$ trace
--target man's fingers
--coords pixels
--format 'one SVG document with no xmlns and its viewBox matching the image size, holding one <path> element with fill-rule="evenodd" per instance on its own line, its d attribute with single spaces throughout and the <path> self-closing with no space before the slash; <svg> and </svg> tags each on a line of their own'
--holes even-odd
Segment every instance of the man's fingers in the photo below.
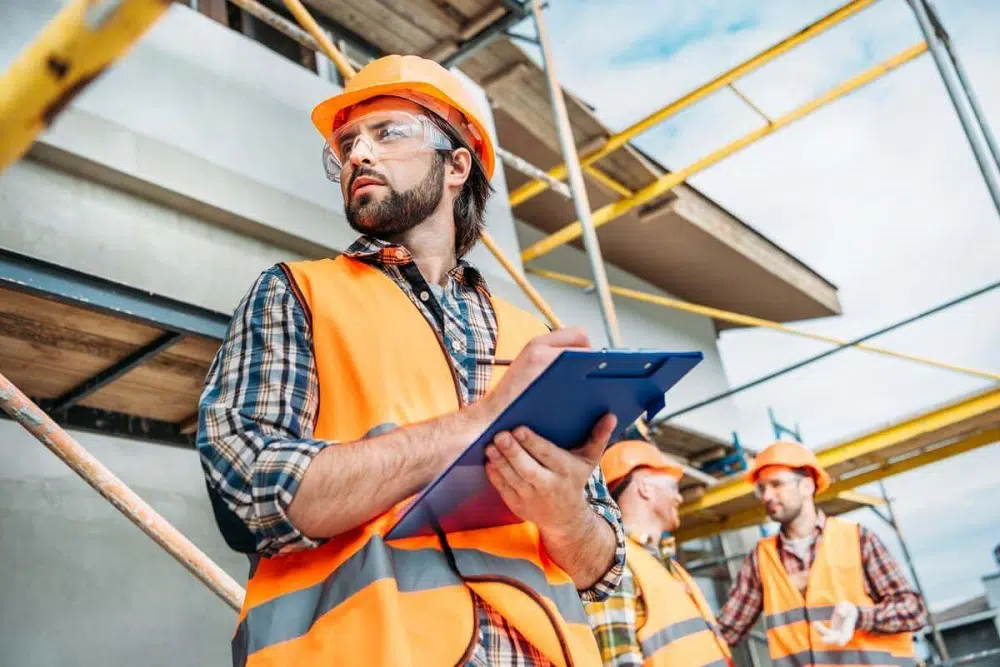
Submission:
<svg viewBox="0 0 1000 667">
<path fill-rule="evenodd" d="M 520 427 L 514 430 L 513 435 L 526 452 L 532 456 L 542 467 L 554 472 L 561 472 L 566 466 L 565 452 L 554 444 L 525 427 Z"/>
<path fill-rule="evenodd" d="M 562 348 L 566 347 L 589 348 L 590 344 L 589 339 L 584 328 L 576 327 L 569 327 L 556 330 L 538 337 L 534 340 L 552 347 Z"/>
<path fill-rule="evenodd" d="M 509 465 L 505 462 L 499 463 L 491 458 L 487 463 L 485 470 L 488 479 L 508 506 L 512 503 L 518 501 L 517 485 L 511 482 L 507 477 L 509 473 Z M 508 466 L 507 474 L 504 471 L 503 466 Z"/>
<path fill-rule="evenodd" d="M 497 435 L 494 440 L 494 444 L 499 455 L 508 464 L 516 479 L 523 483 L 534 487 L 539 485 L 545 475 L 551 474 L 523 448 L 510 433 L 504 432 Z"/>
<path fill-rule="evenodd" d="M 617 419 L 615 415 L 609 413 L 604 416 L 595 426 L 587 443 L 575 450 L 574 453 L 586 459 L 595 465 L 600 462 L 603 453 L 607 444 L 617 425 Z"/>
<path fill-rule="evenodd" d="M 488 476 L 495 486 L 499 483 L 503 485 L 507 492 L 517 494 L 523 483 L 518 474 L 505 457 L 499 450 L 496 445 L 489 445 L 486 449 L 487 460 L 486 471 Z M 497 491 L 502 491 L 499 487 Z"/>
</svg>

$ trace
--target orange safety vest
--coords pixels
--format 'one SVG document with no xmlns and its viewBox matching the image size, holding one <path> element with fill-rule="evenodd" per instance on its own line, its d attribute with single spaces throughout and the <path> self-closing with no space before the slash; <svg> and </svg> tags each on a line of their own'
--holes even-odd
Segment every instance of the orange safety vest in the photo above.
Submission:
<svg viewBox="0 0 1000 667">
<path fill-rule="evenodd" d="M 761 540 L 757 549 L 759 573 L 763 588 L 765 622 L 770 653 L 775 667 L 811 667 L 815 665 L 860 665 L 895 666 L 916 664 L 912 638 L 909 633 L 877 634 L 858 630 L 845 646 L 824 643 L 821 636 L 811 623 L 819 621 L 829 624 L 834 606 L 841 601 L 848 601 L 859 607 L 871 607 L 875 604 L 864 588 L 859 526 L 852 522 L 830 517 L 826 521 L 809 575 L 805 598 L 791 582 L 782 564 L 777 545 L 777 535 Z"/>
<path fill-rule="evenodd" d="M 543 549 L 537 526 L 527 522 L 501 527 L 452 533 L 447 536 L 460 576 L 451 568 L 438 537 L 418 537 L 387 541 L 383 537 L 408 498 L 386 513 L 315 548 L 259 560 L 250 577 L 233 644 L 235 666 L 242 667 L 329 665 L 368 667 L 447 666 L 465 664 L 479 635 L 470 589 L 480 596 L 557 666 L 600 665 L 600 656 L 577 590 L 570 576 L 556 565 Z M 309 312 L 320 398 L 314 437 L 337 442 L 357 441 L 370 433 L 427 420 L 460 409 L 459 384 L 439 336 L 403 291 L 378 269 L 343 255 L 339 258 L 286 264 L 292 286 Z M 499 299 L 492 298 L 498 322 L 497 358 L 514 358 L 531 338 L 548 331 L 539 320 Z M 500 379 L 502 367 L 494 367 L 491 387 Z"/>
<path fill-rule="evenodd" d="M 669 569 L 639 545 L 629 539 L 627 546 L 627 564 L 643 597 L 646 608 L 645 623 L 636 630 L 644 658 L 643 664 L 648 667 L 727 667 L 732 665 L 729 647 L 719 634 L 714 615 L 698 586 L 687 572 L 677 562 Z"/>
</svg>

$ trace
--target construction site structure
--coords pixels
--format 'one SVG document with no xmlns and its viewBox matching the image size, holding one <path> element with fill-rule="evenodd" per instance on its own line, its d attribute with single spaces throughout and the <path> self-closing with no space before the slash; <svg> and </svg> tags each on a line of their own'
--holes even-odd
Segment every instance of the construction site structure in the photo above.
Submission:
<svg viewBox="0 0 1000 667">
<path fill-rule="evenodd" d="M 0 423 L 5 442 L 0 500 L 2 510 L 5 612 L 0 639 L 17 664 L 60 664 L 90 656 L 99 662 L 165 664 L 225 661 L 234 616 L 200 586 L 238 607 L 248 564 L 224 545 L 214 525 L 193 443 L 201 385 L 233 309 L 260 271 L 278 261 L 336 255 L 352 241 L 339 191 L 325 180 L 307 110 L 339 89 L 359 66 L 385 53 L 421 53 L 461 72 L 492 116 L 504 166 L 495 177 L 484 242 L 471 256 L 495 293 L 540 312 L 553 326 L 584 325 L 597 345 L 702 350 L 706 360 L 670 394 L 671 415 L 650 415 L 635 428 L 685 465 L 682 559 L 725 560 L 726 568 L 700 581 L 717 602 L 724 598 L 734 558 L 754 545 L 762 517 L 738 475 L 740 458 L 753 454 L 729 440 L 738 420 L 715 340 L 722 328 L 756 326 L 831 343 L 829 354 L 853 347 L 987 380 L 995 387 L 820 451 L 836 482 L 821 504 L 832 515 L 885 502 L 855 491 L 866 483 L 1000 440 L 997 373 L 901 353 L 867 342 L 881 331 L 851 342 L 809 333 L 787 323 L 840 314 L 836 286 L 685 182 L 687 178 L 932 50 L 954 100 L 969 86 L 949 47 L 931 7 L 912 0 L 927 40 L 849 78 L 825 94 L 674 173 L 629 143 L 639 134 L 711 94 L 734 94 L 753 105 L 733 84 L 741 77 L 868 8 L 875 0 L 854 0 L 628 128 L 614 134 L 583 101 L 560 88 L 540 4 L 506 0 L 375 0 L 366 3 L 233 0 L 70 2 L 43 0 L 9 7 L 0 46 L 0 168 L 0 403 L 14 421 Z M 990 192 L 996 147 L 973 97 L 958 110 Z M 72 474 L 71 468 L 154 540 L 146 540 Z M 744 649 L 737 662 L 758 665 L 763 653 Z M 163 547 L 195 575 L 189 578 L 158 547 Z M 60 627 L 57 641 L 38 627 Z M 539 47 L 541 66 L 524 50 Z"/>
</svg>

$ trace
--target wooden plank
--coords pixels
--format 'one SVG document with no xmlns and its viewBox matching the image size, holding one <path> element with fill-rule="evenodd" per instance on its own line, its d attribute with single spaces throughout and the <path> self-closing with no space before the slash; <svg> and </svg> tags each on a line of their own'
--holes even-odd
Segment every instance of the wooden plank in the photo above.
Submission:
<svg viewBox="0 0 1000 667">
<path fill-rule="evenodd" d="M 63 392 L 67 391 L 108 366 L 116 357 L 91 354 L 86 344 L 74 349 L 46 345 L 0 333 L 0 371 L 8 375 L 27 395 L 53 398 Z"/>
<path fill-rule="evenodd" d="M 384 51 L 391 53 L 418 53 L 430 47 L 435 41 L 433 37 L 418 27 L 395 15 L 383 5 L 365 2 L 355 3 L 343 3 L 330 0 L 312 0 L 309 4 L 314 6 L 335 22 L 356 33 L 363 36 Z"/>
<path fill-rule="evenodd" d="M 427 0 L 368 0 L 370 4 L 374 1 L 385 6 L 397 16 L 438 39 L 454 38 L 458 34 L 465 19 L 458 11 L 449 12 L 444 8 Z"/>
<path fill-rule="evenodd" d="M 60 340 L 70 335 L 66 332 L 79 332 L 85 335 L 115 340 L 138 346 L 149 342 L 162 332 L 152 327 L 109 315 L 12 290 L 0 290 L 0 314 L 8 315 L 7 326 L 14 326 L 15 319 L 22 326 L 31 328 L 35 339 L 44 338 L 44 331 L 49 328 L 62 332 Z M 1 323 L 0 331 L 5 331 Z M 29 326 L 28 321 L 35 323 Z"/>
<path fill-rule="evenodd" d="M 441 0 L 443 4 L 461 13 L 467 20 L 472 19 L 491 7 L 501 4 L 495 0 Z"/>
</svg>

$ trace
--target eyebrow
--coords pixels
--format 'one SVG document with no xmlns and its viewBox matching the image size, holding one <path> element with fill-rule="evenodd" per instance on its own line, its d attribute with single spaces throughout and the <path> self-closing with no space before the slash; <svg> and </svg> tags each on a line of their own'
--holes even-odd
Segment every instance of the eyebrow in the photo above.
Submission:
<svg viewBox="0 0 1000 667">
<path fill-rule="evenodd" d="M 385 119 L 368 126 L 369 129 L 376 130 L 381 129 L 393 123 L 394 121 L 390 119 Z M 357 129 L 358 125 L 365 125 L 364 123 L 360 123 L 344 133 L 341 138 L 342 139 L 352 138 L 357 135 Z"/>
</svg>

